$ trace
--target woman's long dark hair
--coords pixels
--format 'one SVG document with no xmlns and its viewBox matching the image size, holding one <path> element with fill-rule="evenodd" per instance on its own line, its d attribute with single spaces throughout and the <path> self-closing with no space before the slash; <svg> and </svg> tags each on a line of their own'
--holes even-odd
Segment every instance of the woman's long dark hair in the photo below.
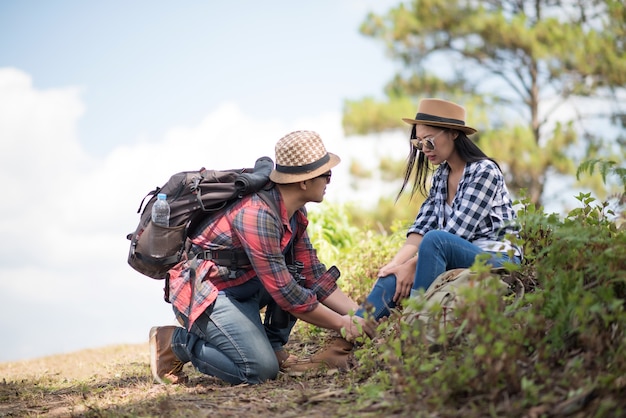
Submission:
<svg viewBox="0 0 626 418">
<path fill-rule="evenodd" d="M 410 179 L 412 173 L 415 171 L 411 192 L 410 199 L 419 191 L 424 197 L 428 197 L 427 181 L 430 173 L 434 172 L 434 168 L 430 163 L 423 153 L 410 143 L 410 153 L 407 159 L 407 165 L 404 174 L 404 178 L 402 186 L 396 198 L 396 202 L 400 197 Z M 496 161 L 487 156 L 463 131 L 457 131 L 458 135 L 454 143 L 455 148 L 461 159 L 466 162 L 476 162 L 484 159 L 488 159 L 492 161 L 500 168 Z M 413 125 L 410 138 L 416 140 L 416 125 Z M 432 126 L 436 129 L 441 127 Z M 447 131 L 454 129 L 444 129 Z"/>
</svg>

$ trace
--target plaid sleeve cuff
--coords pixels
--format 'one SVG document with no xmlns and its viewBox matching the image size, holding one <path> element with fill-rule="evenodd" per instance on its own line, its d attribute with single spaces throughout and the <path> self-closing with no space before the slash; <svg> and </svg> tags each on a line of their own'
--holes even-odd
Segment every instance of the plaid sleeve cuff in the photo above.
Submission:
<svg viewBox="0 0 626 418">
<path fill-rule="evenodd" d="M 312 288 L 316 295 L 319 301 L 323 301 L 338 288 L 336 282 L 340 276 L 340 271 L 336 266 L 332 266 L 316 280 L 316 282 Z"/>
</svg>

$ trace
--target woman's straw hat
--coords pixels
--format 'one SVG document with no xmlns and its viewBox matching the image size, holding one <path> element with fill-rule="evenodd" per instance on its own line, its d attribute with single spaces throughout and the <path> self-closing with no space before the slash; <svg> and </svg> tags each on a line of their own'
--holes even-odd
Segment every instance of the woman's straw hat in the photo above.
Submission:
<svg viewBox="0 0 626 418">
<path fill-rule="evenodd" d="M 476 129 L 465 125 L 465 109 L 461 106 L 445 100 L 429 98 L 430 99 L 422 99 L 419 104 L 418 111 L 414 119 L 404 118 L 402 120 L 407 123 L 412 125 L 419 124 L 454 129 L 470 134 L 477 133 Z"/>
</svg>

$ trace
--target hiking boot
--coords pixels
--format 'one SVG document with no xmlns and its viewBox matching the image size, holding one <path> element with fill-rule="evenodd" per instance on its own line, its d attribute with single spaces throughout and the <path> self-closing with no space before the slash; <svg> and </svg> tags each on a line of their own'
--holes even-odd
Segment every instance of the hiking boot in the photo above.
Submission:
<svg viewBox="0 0 626 418">
<path fill-rule="evenodd" d="M 183 370 L 184 363 L 177 358 L 171 347 L 173 334 L 177 327 L 175 326 L 165 326 L 163 327 L 152 327 L 149 334 L 150 356 L 150 363 L 152 374 L 155 380 L 162 384 L 175 384 L 184 383 L 188 380 Z"/>
<path fill-rule="evenodd" d="M 354 345 L 343 338 L 339 337 L 334 337 L 326 347 L 307 360 L 302 360 L 294 362 L 285 362 L 283 367 L 287 373 L 292 376 L 298 376 L 307 373 L 316 373 L 324 371 L 328 374 L 334 373 L 340 370 L 346 370 L 350 368 L 352 351 Z"/>
</svg>

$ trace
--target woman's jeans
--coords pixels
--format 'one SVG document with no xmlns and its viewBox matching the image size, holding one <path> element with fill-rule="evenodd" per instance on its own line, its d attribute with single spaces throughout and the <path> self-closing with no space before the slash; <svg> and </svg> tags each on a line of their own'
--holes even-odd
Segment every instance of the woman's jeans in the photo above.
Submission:
<svg viewBox="0 0 626 418">
<path fill-rule="evenodd" d="M 492 267 L 502 267 L 505 262 L 520 263 L 520 257 L 516 256 L 510 259 L 506 253 L 488 252 L 460 237 L 445 231 L 433 230 L 425 234 L 421 242 L 412 291 L 428 288 L 438 276 L 448 270 L 459 268 L 468 268 L 473 264 L 477 255 L 482 254 L 491 254 L 490 258 L 486 263 Z M 378 278 L 365 303 L 355 313 L 362 318 L 367 310 L 376 320 L 388 316 L 391 309 L 397 305 L 392 300 L 396 290 L 396 276 L 392 274 L 387 276 Z"/>
<path fill-rule="evenodd" d="M 172 346 L 175 355 L 183 362 L 191 362 L 196 369 L 205 374 L 217 377 L 231 384 L 249 383 L 254 384 L 277 377 L 279 367 L 275 353 L 286 343 L 296 319 L 291 320 L 287 328 L 276 329 L 262 323 L 259 310 L 270 302 L 271 298 L 264 288 L 250 297 L 240 300 L 221 291 L 213 305 L 194 322 L 189 333 L 186 328 L 177 328 L 173 335 Z M 186 323 L 187 318 L 179 313 L 175 312 Z"/>
</svg>

